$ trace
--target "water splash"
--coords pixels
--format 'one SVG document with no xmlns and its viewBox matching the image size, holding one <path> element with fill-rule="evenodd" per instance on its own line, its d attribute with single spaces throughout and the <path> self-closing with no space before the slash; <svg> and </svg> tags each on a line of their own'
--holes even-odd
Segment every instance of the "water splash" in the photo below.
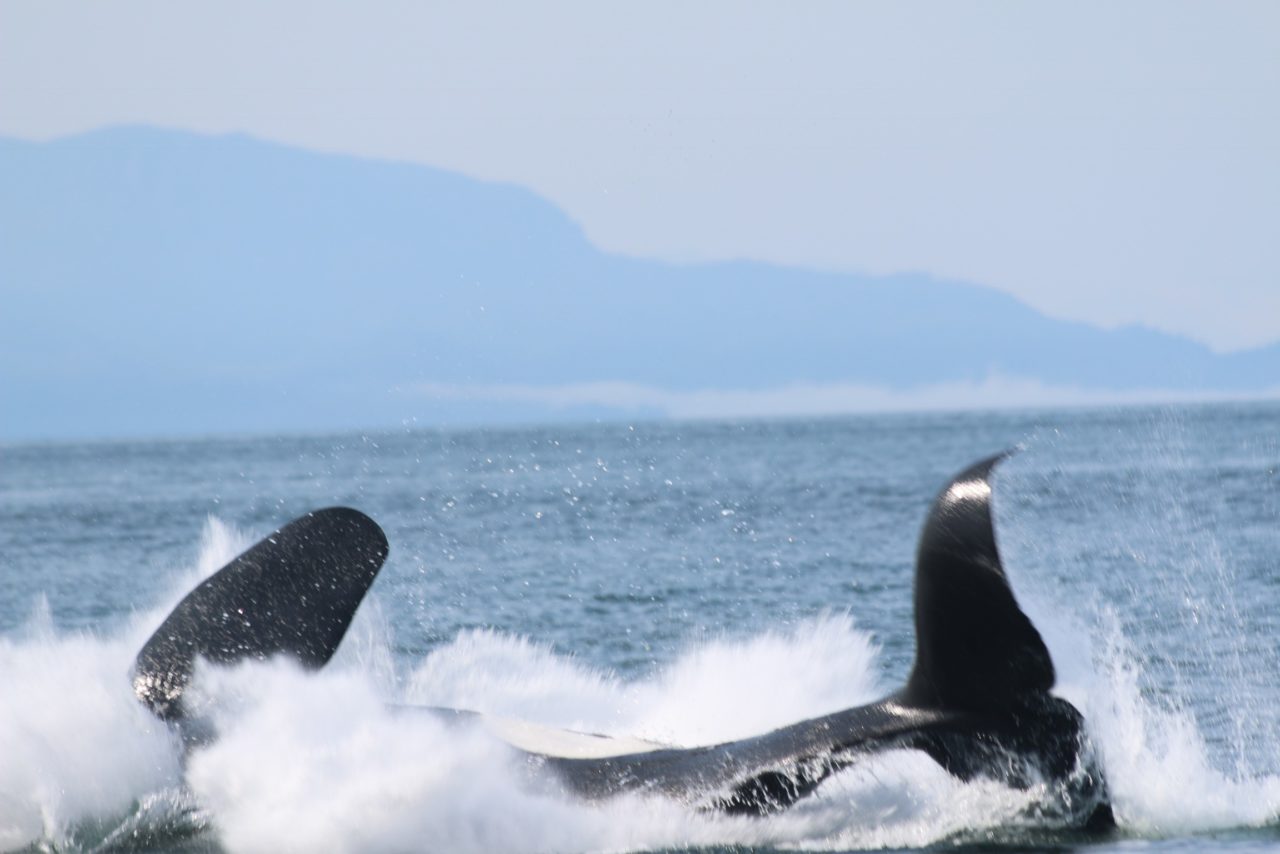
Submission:
<svg viewBox="0 0 1280 854">
<path fill-rule="evenodd" d="M 1168 696 L 1164 699 L 1143 687 L 1140 659 L 1114 615 L 1106 615 L 1099 672 L 1082 706 L 1093 735 L 1100 746 L 1118 818 L 1130 830 L 1144 835 L 1157 836 L 1267 825 L 1280 813 L 1280 776 L 1248 771 L 1244 765 L 1233 763 L 1225 770 L 1221 758 L 1214 756 L 1192 713 Z"/>
<path fill-rule="evenodd" d="M 79 824 L 106 820 L 126 812 L 139 796 L 176 784 L 181 775 L 172 734 L 137 703 L 129 686 L 128 673 L 134 651 L 124 643 L 78 634 L 59 636 L 53 630 L 47 609 L 38 609 L 27 627 L 14 638 L 0 638 L 0 785 L 0 850 L 19 848 L 44 840 L 60 843 L 73 838 Z"/>
<path fill-rule="evenodd" d="M 876 643 L 846 615 L 827 615 L 740 640 L 696 640 L 669 664 L 640 679 L 624 680 L 524 638 L 487 631 L 466 631 L 416 662 L 396 662 L 392 631 L 374 598 L 362 609 L 338 656 L 322 674 L 306 674 L 282 661 L 200 672 L 195 686 L 212 711 L 222 738 L 190 755 L 185 765 L 171 736 L 141 709 L 128 689 L 127 668 L 141 643 L 186 590 L 250 542 L 234 529 L 211 519 L 193 566 L 176 573 L 170 594 L 109 636 L 59 634 L 39 607 L 24 630 L 0 641 L 0 850 L 37 844 L 72 850 L 107 845 L 144 848 L 196 833 L 233 850 L 405 850 L 430 846 L 457 851 L 615 851 L 710 845 L 741 845 L 843 850 L 996 839 L 1045 826 L 1036 809 L 1046 792 L 1016 792 L 990 782 L 959 783 L 918 752 L 886 753 L 839 773 L 794 809 L 766 820 L 723 817 L 667 800 L 625 797 L 599 803 L 577 802 L 480 729 L 448 727 L 432 717 L 395 711 L 387 704 L 422 703 L 464 707 L 576 729 L 687 745 L 734 738 L 866 701 L 881 693 Z M 1050 591 L 1033 614 L 1059 663 L 1063 693 L 1084 710 L 1109 775 L 1118 814 L 1126 833 L 1154 836 L 1250 826 L 1272 822 L 1280 806 L 1280 777 L 1228 760 L 1188 705 L 1155 690 L 1146 670 L 1149 660 L 1141 625 L 1093 619 L 1062 605 L 1077 599 Z M 1232 749 L 1247 759 L 1260 742 L 1236 738 Z M 1230 559 L 1221 553 L 1204 564 L 1221 572 Z"/>
<path fill-rule="evenodd" d="M 865 703 L 879 696 L 875 644 L 867 634 L 858 630 L 849 615 L 829 615 L 801 623 L 786 633 L 768 631 L 743 641 L 713 640 L 699 643 L 648 679 L 627 683 L 555 653 L 548 647 L 489 631 L 468 631 L 432 653 L 412 672 L 404 698 L 405 702 L 467 709 L 584 731 L 638 737 L 673 745 L 703 744 L 751 736 L 788 723 Z"/>
<path fill-rule="evenodd" d="M 190 810 L 174 806 L 182 801 L 181 749 L 173 733 L 136 702 L 128 675 L 138 648 L 187 590 L 249 544 L 247 537 L 212 517 L 204 527 L 195 565 L 177 574 L 168 594 L 150 610 L 137 614 L 110 636 L 56 631 L 47 601 L 41 597 L 23 629 L 0 639 L 0 785 L 0 852 L 44 843 L 58 850 L 91 847 L 120 832 L 121 818 L 141 834 L 141 827 L 173 826 L 190 822 Z"/>
<path fill-rule="evenodd" d="M 1274 516 L 1265 506 L 1275 487 L 1266 476 L 1274 450 L 1230 445 L 1230 432 L 1209 431 L 1175 411 L 1155 411 L 1144 429 L 1123 432 L 1086 464 L 1076 458 L 1080 450 L 1066 431 L 1042 432 L 1003 474 L 997 490 L 1002 546 L 1025 608 L 1045 637 L 1059 670 L 1059 691 L 1082 710 L 1101 754 L 1118 819 L 1126 833 L 1152 838 L 1267 826 L 1280 817 L 1280 747 L 1273 675 L 1280 664 L 1274 644 L 1275 620 L 1267 609 L 1275 549 L 1242 540 L 1243 535 L 1275 537 Z M 1238 524 L 1249 513 L 1269 522 L 1264 528 Z M 1262 507 L 1251 511 L 1240 503 L 1244 496 Z"/>
</svg>

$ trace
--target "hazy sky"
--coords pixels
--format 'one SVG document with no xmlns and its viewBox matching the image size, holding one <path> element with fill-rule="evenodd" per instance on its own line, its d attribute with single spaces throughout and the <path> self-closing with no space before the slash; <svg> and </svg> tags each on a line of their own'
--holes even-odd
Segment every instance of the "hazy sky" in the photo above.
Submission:
<svg viewBox="0 0 1280 854">
<path fill-rule="evenodd" d="M 1280 2 L 837 3 L 434 4 L 415 2 L 15 2 L 0 0 L 0 134 L 44 138 L 118 123 L 145 123 L 204 131 L 236 131 L 313 148 L 416 161 L 529 186 L 564 208 L 606 250 L 680 259 L 745 257 L 852 271 L 924 271 L 997 287 L 1052 315 L 1104 324 L 1139 323 L 1189 335 L 1225 350 L 1280 340 Z"/>
</svg>

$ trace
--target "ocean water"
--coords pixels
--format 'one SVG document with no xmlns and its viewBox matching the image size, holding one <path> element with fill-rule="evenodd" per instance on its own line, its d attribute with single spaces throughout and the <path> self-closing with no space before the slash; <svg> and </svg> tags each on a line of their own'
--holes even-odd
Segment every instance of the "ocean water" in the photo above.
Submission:
<svg viewBox="0 0 1280 854">
<path fill-rule="evenodd" d="M 1096 411 L 906 415 L 777 422 L 604 424 L 531 428 L 0 446 L 0 850 L 467 851 L 843 850 L 986 847 L 1161 851 L 1280 850 L 1280 404 L 1242 404 Z M 1120 828 L 1110 837 L 1079 837 L 1036 818 L 1036 793 L 955 781 L 919 753 L 887 753 L 842 772 L 796 808 L 768 819 L 726 818 L 662 799 L 631 797 L 584 805 L 567 796 L 485 735 L 387 711 L 388 703 L 456 706 L 563 727 L 688 745 L 736 738 L 873 699 L 902 683 L 912 661 L 911 578 L 916 535 L 933 496 L 950 476 L 981 456 L 1018 446 L 995 478 L 997 535 L 1013 588 L 1054 655 L 1061 693 L 1082 709 L 1109 780 Z M 136 650 L 184 592 L 254 541 L 304 511 L 337 503 L 363 509 L 385 528 L 393 551 L 335 661 L 315 675 L 278 661 L 201 671 L 195 688 L 214 711 L 221 738 L 184 758 L 175 738 L 132 698 L 127 675 Z"/>
</svg>

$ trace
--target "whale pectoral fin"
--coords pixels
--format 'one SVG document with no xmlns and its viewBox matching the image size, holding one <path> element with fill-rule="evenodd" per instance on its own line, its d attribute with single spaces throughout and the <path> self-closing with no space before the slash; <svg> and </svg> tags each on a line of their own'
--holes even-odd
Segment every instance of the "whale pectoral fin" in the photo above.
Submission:
<svg viewBox="0 0 1280 854">
<path fill-rule="evenodd" d="M 389 545 L 380 527 L 363 513 L 347 508 L 330 508 L 309 513 L 269 535 L 201 583 L 178 604 L 137 654 L 132 685 L 139 699 L 158 716 L 171 721 L 184 716 L 181 700 L 198 656 L 221 664 L 248 659 L 262 659 L 278 654 L 290 655 L 307 668 L 320 668 L 332 657 L 387 555 Z"/>
<path fill-rule="evenodd" d="M 990 475 L 997 464 L 1009 454 L 1001 454 L 979 462 L 955 477 L 937 496 L 919 539 L 915 585 L 915 618 L 918 655 L 902 699 L 913 705 L 974 711 L 1002 711 L 1022 698 L 1045 693 L 1055 684 L 1054 667 L 1039 632 L 1021 610 L 1006 579 L 996 543 L 992 520 Z"/>
</svg>

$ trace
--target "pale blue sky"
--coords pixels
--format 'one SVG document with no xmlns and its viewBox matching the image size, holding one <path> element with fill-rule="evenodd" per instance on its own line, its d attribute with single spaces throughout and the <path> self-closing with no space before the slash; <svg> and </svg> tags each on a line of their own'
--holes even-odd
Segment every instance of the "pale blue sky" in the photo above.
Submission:
<svg viewBox="0 0 1280 854">
<path fill-rule="evenodd" d="M 441 4 L 390 2 L 49 3 L 0 1 L 0 134 L 40 139 L 118 123 L 144 123 L 203 131 L 237 131 L 313 148 L 414 161 L 526 185 L 563 207 L 605 250 L 684 259 L 739 257 L 864 272 L 923 271 L 997 287 L 1052 315 L 1106 325 L 1144 323 L 1228 350 L 1280 340 L 1280 6 L 1272 2 L 819 3 Z"/>
</svg>

